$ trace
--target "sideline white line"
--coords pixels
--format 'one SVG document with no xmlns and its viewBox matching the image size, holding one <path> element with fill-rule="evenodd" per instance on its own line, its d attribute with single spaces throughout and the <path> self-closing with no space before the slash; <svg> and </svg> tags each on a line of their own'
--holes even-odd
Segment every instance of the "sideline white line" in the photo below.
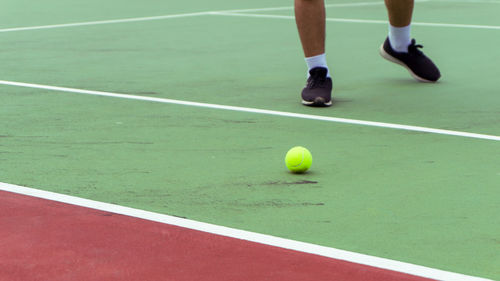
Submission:
<svg viewBox="0 0 500 281">
<path fill-rule="evenodd" d="M 460 28 L 477 29 L 485 29 L 500 30 L 500 26 L 486 25 L 455 24 L 451 23 L 436 23 L 416 22 L 412 22 L 412 26 L 444 27 Z M 211 12 L 208 14 L 215 15 L 241 17 L 271 18 L 269 19 L 282 19 L 293 20 L 296 18 L 293 16 L 280 15 L 260 14 L 241 13 L 229 12 Z M 334 22 L 353 23 L 384 24 L 388 24 L 388 20 L 374 20 L 358 19 L 336 18 L 326 18 L 326 22 Z"/>
<path fill-rule="evenodd" d="M 343 250 L 288 239 L 247 231 L 211 224 L 156 213 L 82 198 L 51 192 L 0 182 L 0 190 L 59 202 L 138 218 L 167 224 L 219 235 L 258 243 L 297 251 L 351 262 L 422 277 L 440 280 L 471 281 L 492 281 L 492 280 L 455 273 L 412 264 Z"/>
<path fill-rule="evenodd" d="M 136 22 L 145 21 L 160 20 L 176 18 L 189 17 L 204 15 L 211 13 L 209 12 L 195 12 L 197 13 L 192 13 L 178 14 L 157 16 L 132 18 L 109 20 L 95 21 L 85 22 L 69 23 L 63 24 L 45 25 L 41 26 L 21 27 L 0 29 L 0 32 L 5 32 L 22 31 L 44 29 L 48 29 L 68 27 L 84 26 L 93 25 L 112 24 L 119 23 Z"/>
<path fill-rule="evenodd" d="M 41 89 L 53 91 L 67 92 L 81 94 L 101 96 L 146 101 L 199 107 L 234 111 L 261 114 L 297 118 L 324 121 L 340 123 L 378 127 L 396 129 L 426 133 L 432 133 L 436 134 L 449 135 L 489 140 L 500 141 L 500 136 L 473 133 L 440 129 L 406 125 L 378 122 L 341 118 L 304 114 L 252 108 L 195 102 L 140 96 L 98 91 L 70 88 L 37 84 L 9 81 L 0 80 L 0 84 L 12 86 Z"/>
</svg>

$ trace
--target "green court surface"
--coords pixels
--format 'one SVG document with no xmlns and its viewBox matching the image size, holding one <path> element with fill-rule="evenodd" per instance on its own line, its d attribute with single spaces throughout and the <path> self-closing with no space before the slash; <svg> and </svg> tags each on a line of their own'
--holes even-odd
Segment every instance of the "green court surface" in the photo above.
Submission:
<svg viewBox="0 0 500 281">
<path fill-rule="evenodd" d="M 142 1 L 25 1 L 4 0 L 0 23 L 0 80 L 110 92 L 114 93 L 417 126 L 497 136 L 496 139 L 482 139 L 254 113 L 88 95 L 14 86 L 0 85 L 0 181 L 202 221 L 487 278 L 500 279 L 500 96 L 498 92 L 500 27 L 500 1 L 452 1 L 436 0 L 416 2 L 413 34 L 440 68 L 444 78 L 437 84 L 416 83 L 404 69 L 381 59 L 377 52 L 386 35 L 388 25 L 365 20 L 386 21 L 383 2 L 328 1 L 327 53 L 334 80 L 334 105 L 330 108 L 310 108 L 300 105 L 300 91 L 305 81 L 305 66 L 293 18 L 292 1 Z M 296 145 L 306 146 L 313 154 L 313 168 L 303 176 L 288 173 L 284 164 L 285 151 Z M 24 30 L 12 28 L 156 16 L 177 15 L 161 19 Z M 258 9 L 240 12 L 185 15 L 193 12 Z"/>
</svg>

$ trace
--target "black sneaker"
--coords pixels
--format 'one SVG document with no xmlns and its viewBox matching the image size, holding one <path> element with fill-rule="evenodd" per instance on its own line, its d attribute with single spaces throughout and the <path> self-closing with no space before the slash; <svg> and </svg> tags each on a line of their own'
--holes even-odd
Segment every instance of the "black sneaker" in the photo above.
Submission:
<svg viewBox="0 0 500 281">
<path fill-rule="evenodd" d="M 332 89 L 332 79 L 326 76 L 327 74 L 327 69 L 322 67 L 316 67 L 309 71 L 310 76 L 307 80 L 307 85 L 303 89 L 301 94 L 302 98 L 302 104 L 309 106 L 323 107 L 332 105 L 331 95 Z"/>
<path fill-rule="evenodd" d="M 411 43 L 408 47 L 408 53 L 397 52 L 393 50 L 391 46 L 388 37 L 380 48 L 380 53 L 382 57 L 392 62 L 399 64 L 408 69 L 411 75 L 416 79 L 422 82 L 435 82 L 439 79 L 441 75 L 439 70 L 433 62 L 418 49 L 424 47 L 421 45 L 416 45 L 415 39 L 412 39 Z"/>
</svg>

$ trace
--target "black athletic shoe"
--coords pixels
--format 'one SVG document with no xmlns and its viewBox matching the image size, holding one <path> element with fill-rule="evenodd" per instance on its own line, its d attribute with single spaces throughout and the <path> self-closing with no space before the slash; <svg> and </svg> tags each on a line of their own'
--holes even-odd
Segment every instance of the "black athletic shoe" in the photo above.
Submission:
<svg viewBox="0 0 500 281">
<path fill-rule="evenodd" d="M 416 39 L 412 39 L 410 46 L 408 46 L 408 53 L 403 53 L 394 51 L 391 46 L 388 37 L 380 48 L 380 53 L 382 57 L 392 62 L 399 64 L 408 69 L 411 75 L 416 79 L 422 82 L 435 82 L 439 79 L 441 75 L 439 70 L 433 62 L 418 49 L 424 47 L 421 45 L 416 45 L 415 40 Z"/>
<path fill-rule="evenodd" d="M 326 76 L 327 74 L 327 69 L 322 67 L 316 67 L 309 71 L 310 76 L 307 81 L 307 85 L 303 89 L 301 94 L 302 98 L 302 104 L 309 106 L 314 106 L 321 107 L 328 106 L 332 105 L 331 95 L 332 89 L 332 79 Z"/>
</svg>

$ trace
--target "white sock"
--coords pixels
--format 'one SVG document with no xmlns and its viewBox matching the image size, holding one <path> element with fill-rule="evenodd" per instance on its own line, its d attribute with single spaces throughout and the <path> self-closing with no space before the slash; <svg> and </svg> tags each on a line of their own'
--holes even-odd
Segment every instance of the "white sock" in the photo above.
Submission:
<svg viewBox="0 0 500 281">
<path fill-rule="evenodd" d="M 411 43 L 411 39 L 410 35 L 411 25 L 410 25 L 403 27 L 395 27 L 391 25 L 389 25 L 389 41 L 392 48 L 397 52 L 402 52 L 407 53 L 408 51 L 408 47 Z"/>
<path fill-rule="evenodd" d="M 327 64 L 326 59 L 326 54 L 324 53 L 319 55 L 311 57 L 306 57 L 305 60 L 308 67 L 307 77 L 309 77 L 310 76 L 309 71 L 310 70 L 316 67 L 322 67 L 327 69 L 327 77 L 330 77 L 330 75 Z"/>
</svg>

